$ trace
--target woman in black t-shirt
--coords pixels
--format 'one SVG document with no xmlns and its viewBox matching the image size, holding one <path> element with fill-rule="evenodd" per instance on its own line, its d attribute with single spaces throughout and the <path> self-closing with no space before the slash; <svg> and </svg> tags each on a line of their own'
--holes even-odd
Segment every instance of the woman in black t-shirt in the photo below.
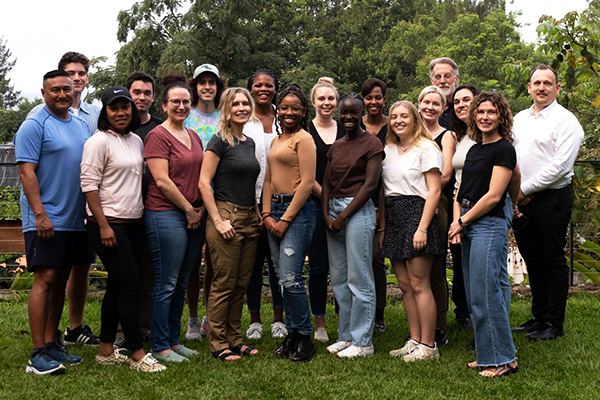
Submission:
<svg viewBox="0 0 600 400">
<path fill-rule="evenodd" d="M 454 220 L 448 233 L 452 243 L 463 245 L 463 270 L 467 297 L 475 331 L 476 361 L 468 365 L 473 368 L 481 368 L 479 374 L 484 377 L 495 377 L 518 372 L 515 348 L 508 319 L 509 301 L 506 291 L 511 291 L 507 276 L 507 245 L 509 224 L 503 209 L 508 190 L 514 200 L 518 198 L 519 179 L 511 179 L 516 166 L 516 153 L 512 144 L 512 115 L 507 101 L 498 92 L 484 92 L 472 100 L 468 120 L 469 134 L 476 143 L 468 152 L 463 170 L 462 178 L 454 203 Z"/>
<path fill-rule="evenodd" d="M 245 88 L 230 88 L 223 93 L 219 107 L 221 114 L 218 132 L 208 143 L 200 176 L 199 186 L 209 215 L 207 222 L 206 239 L 209 247 L 214 275 L 212 280 L 206 309 L 209 326 L 209 347 L 214 357 L 226 361 L 238 361 L 241 355 L 253 356 L 258 354 L 258 350 L 244 344 L 241 335 L 241 317 L 245 293 L 251 277 L 259 236 L 258 228 L 260 219 L 256 203 L 255 184 L 260 171 L 260 166 L 256 158 L 254 141 L 243 133 L 244 126 L 252 114 L 254 105 L 251 95 Z"/>
</svg>

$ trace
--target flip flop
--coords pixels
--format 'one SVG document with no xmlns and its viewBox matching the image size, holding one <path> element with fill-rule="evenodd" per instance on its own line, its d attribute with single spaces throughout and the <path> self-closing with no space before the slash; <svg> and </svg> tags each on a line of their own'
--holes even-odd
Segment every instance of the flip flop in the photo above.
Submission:
<svg viewBox="0 0 600 400">
<path fill-rule="evenodd" d="M 515 362 L 513 366 L 512 363 L 501 365 L 497 367 L 490 367 L 486 368 L 479 372 L 482 377 L 491 378 L 502 377 L 510 375 L 519 372 L 519 367 Z M 492 373 L 488 375 L 486 373 Z"/>
<path fill-rule="evenodd" d="M 238 355 L 245 356 L 257 356 L 259 351 L 255 348 L 251 346 L 249 346 L 244 343 L 241 343 L 236 346 L 232 348 L 231 349 L 232 352 Z M 252 351 L 253 351 L 256 350 L 257 352 L 253 354 Z"/>
<path fill-rule="evenodd" d="M 220 360 L 224 362 L 233 362 L 238 361 L 241 359 L 228 360 L 227 358 L 234 356 L 239 356 L 233 352 L 232 349 L 227 348 L 217 351 L 213 352 L 212 355 L 215 358 Z"/>
</svg>

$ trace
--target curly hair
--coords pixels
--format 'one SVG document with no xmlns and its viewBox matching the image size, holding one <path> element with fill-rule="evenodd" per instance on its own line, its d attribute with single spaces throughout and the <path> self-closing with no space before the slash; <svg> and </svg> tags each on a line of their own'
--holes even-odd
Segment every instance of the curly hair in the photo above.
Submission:
<svg viewBox="0 0 600 400">
<path fill-rule="evenodd" d="M 454 104 L 450 104 L 451 126 L 451 130 L 455 133 L 457 142 L 459 142 L 466 136 L 468 128 L 466 123 L 465 123 L 457 117 L 454 106 Z M 466 89 L 470 91 L 474 97 L 480 94 L 481 90 L 476 86 L 472 84 L 465 84 L 457 87 L 453 94 L 452 99 L 454 100 L 457 93 L 461 90 Z"/>
<path fill-rule="evenodd" d="M 308 131 L 308 109 L 309 103 L 306 96 L 302 90 L 299 85 L 291 83 L 284 86 L 280 94 L 280 98 L 277 104 L 278 109 L 283 99 L 288 96 L 295 96 L 299 98 L 303 106 L 304 110 L 300 125 L 303 130 Z M 277 123 L 277 134 L 280 135 L 284 133 L 280 123 Z"/>
<path fill-rule="evenodd" d="M 261 75 L 267 75 L 272 79 L 274 84 L 275 94 L 272 100 L 272 105 L 277 105 L 277 93 L 279 90 L 279 81 L 277 75 L 273 71 L 266 69 L 262 68 L 257 70 L 252 74 L 248 80 L 247 86 L 247 90 L 252 91 L 252 87 L 256 78 Z"/>
<path fill-rule="evenodd" d="M 221 102 L 219 107 L 220 113 L 220 118 L 218 130 L 218 135 L 233 148 L 237 143 L 237 142 L 233 135 L 233 130 L 231 126 L 231 109 L 237 93 L 241 93 L 245 95 L 250 103 L 251 113 L 250 117 L 254 116 L 255 105 L 250 92 L 246 89 L 239 87 L 233 87 L 225 90 L 221 97 Z"/>
<path fill-rule="evenodd" d="M 477 126 L 476 119 L 479 106 L 485 102 L 491 102 L 497 111 L 499 124 L 498 133 L 501 137 L 512 143 L 514 140 L 512 131 L 513 123 L 512 113 L 509 105 L 506 99 L 498 92 L 483 92 L 473 99 L 469 108 L 468 129 L 468 134 L 472 140 L 480 144 L 482 143 L 483 139 L 482 133 Z"/>
<path fill-rule="evenodd" d="M 61 58 L 58 64 L 58 69 L 64 70 L 67 64 L 74 63 L 79 63 L 83 65 L 86 72 L 89 72 L 90 61 L 89 58 L 82 54 L 77 52 L 66 52 Z"/>
<path fill-rule="evenodd" d="M 386 144 L 400 144 L 400 139 L 396 133 L 392 129 L 392 116 L 394 109 L 402 106 L 407 109 L 413 121 L 413 130 L 411 134 L 410 144 L 418 146 L 421 142 L 428 141 L 434 142 L 430 133 L 425 126 L 416 106 L 415 106 L 410 102 L 403 99 L 392 104 L 389 111 L 388 128 L 388 132 Z"/>
<path fill-rule="evenodd" d="M 214 100 L 214 104 L 216 108 L 219 108 L 220 100 L 224 91 L 227 87 L 226 81 L 224 78 L 220 78 L 215 75 L 216 84 L 217 88 L 216 94 Z M 195 107 L 198 104 L 199 98 L 197 87 L 199 79 L 202 74 L 200 74 L 195 78 L 190 78 L 187 83 L 191 90 L 192 98 L 192 103 Z"/>
</svg>

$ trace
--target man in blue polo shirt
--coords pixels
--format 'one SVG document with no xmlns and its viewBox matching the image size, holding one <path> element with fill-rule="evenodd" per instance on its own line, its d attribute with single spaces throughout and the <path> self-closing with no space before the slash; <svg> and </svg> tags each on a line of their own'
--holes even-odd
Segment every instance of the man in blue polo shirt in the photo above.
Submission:
<svg viewBox="0 0 600 400">
<path fill-rule="evenodd" d="M 66 286 L 72 267 L 89 265 L 91 259 L 84 224 L 85 216 L 85 196 L 81 193 L 79 176 L 81 157 L 84 144 L 90 135 L 88 124 L 80 118 L 72 116 L 69 112 L 73 99 L 73 82 L 68 73 L 62 70 L 48 72 L 44 77 L 42 93 L 46 105 L 22 124 L 15 136 L 15 151 L 22 185 L 21 202 L 23 229 L 26 247 L 27 267 L 34 275 L 34 281 L 29 300 L 29 317 L 33 348 L 26 371 L 38 374 L 52 374 L 65 372 L 65 363 L 76 364 L 81 363 L 81 357 L 69 354 L 61 342 L 57 340 L 57 331 L 63 308 Z"/>
<path fill-rule="evenodd" d="M 83 318 L 89 283 L 89 265 L 72 269 L 67 288 L 67 293 L 69 301 L 69 325 L 64 332 L 66 344 L 99 345 L 99 338 L 93 334 L 90 328 L 83 323 Z M 67 52 L 61 58 L 58 64 L 58 69 L 67 72 L 73 81 L 72 103 L 68 110 L 71 115 L 78 116 L 86 122 L 91 134 L 96 131 L 100 108 L 94 105 L 82 101 L 82 94 L 88 84 L 89 78 L 88 74 L 90 62 L 86 56 L 77 52 Z M 44 108 L 44 104 L 40 104 L 32 109 L 27 117 L 31 117 Z"/>
</svg>

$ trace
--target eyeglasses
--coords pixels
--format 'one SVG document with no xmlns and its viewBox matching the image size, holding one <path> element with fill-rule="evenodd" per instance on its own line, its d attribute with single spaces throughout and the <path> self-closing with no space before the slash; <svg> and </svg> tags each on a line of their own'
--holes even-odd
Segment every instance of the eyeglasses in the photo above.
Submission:
<svg viewBox="0 0 600 400">
<path fill-rule="evenodd" d="M 175 107 L 178 107 L 182 105 L 182 103 L 184 107 L 190 106 L 191 102 L 189 99 L 182 100 L 178 99 L 169 99 L 168 102 Z"/>
<path fill-rule="evenodd" d="M 441 81 L 442 79 L 447 80 L 449 80 L 453 78 L 454 76 L 455 75 L 451 73 L 447 73 L 443 75 L 443 76 L 439 74 L 434 75 L 433 77 L 434 81 Z"/>
</svg>

